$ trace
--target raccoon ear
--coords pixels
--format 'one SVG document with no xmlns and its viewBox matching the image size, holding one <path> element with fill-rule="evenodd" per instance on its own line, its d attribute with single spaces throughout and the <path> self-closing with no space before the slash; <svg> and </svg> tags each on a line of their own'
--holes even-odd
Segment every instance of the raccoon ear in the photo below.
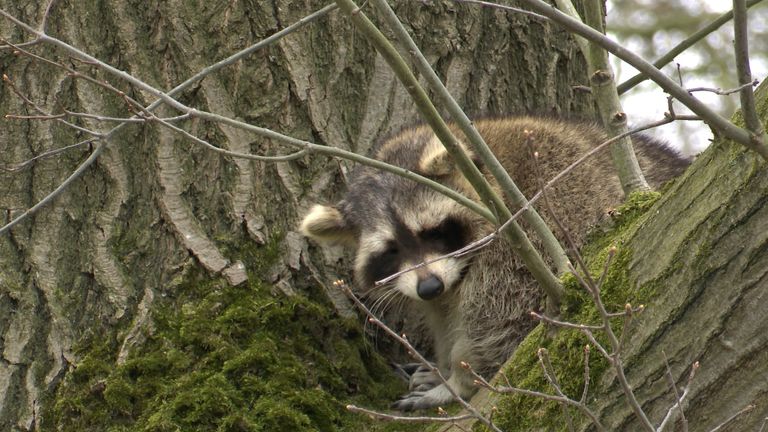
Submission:
<svg viewBox="0 0 768 432">
<path fill-rule="evenodd" d="M 347 223 L 342 214 L 337 208 L 323 205 L 315 205 L 304 218 L 301 224 L 300 229 L 304 235 L 322 243 L 340 243 L 349 245 L 353 245 L 355 241 L 354 229 Z"/>
<path fill-rule="evenodd" d="M 434 177 L 446 176 L 455 172 L 456 168 L 455 163 L 453 159 L 440 141 L 435 137 L 426 147 L 419 162 L 419 172 L 425 176 Z M 459 142 L 459 145 L 475 164 L 479 166 L 480 161 L 476 156 L 463 142 Z"/>
</svg>

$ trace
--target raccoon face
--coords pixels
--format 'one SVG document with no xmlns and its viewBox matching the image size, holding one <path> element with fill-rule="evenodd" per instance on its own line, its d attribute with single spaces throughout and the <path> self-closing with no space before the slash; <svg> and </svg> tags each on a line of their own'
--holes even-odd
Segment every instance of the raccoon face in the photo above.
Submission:
<svg viewBox="0 0 768 432">
<path fill-rule="evenodd" d="M 363 167 L 356 172 L 346 197 L 334 206 L 315 206 L 304 219 L 300 229 L 305 235 L 321 242 L 350 245 L 357 248 L 354 271 L 356 282 L 363 291 L 374 288 L 375 282 L 421 263 L 427 262 L 461 248 L 470 242 L 479 230 L 478 218 L 466 209 L 445 196 L 409 180 L 390 174 Z M 434 179 L 469 196 L 471 189 L 440 142 L 427 126 L 408 130 L 381 145 L 376 155 L 378 159 Z M 432 300 L 456 287 L 460 281 L 469 263 L 468 258 L 448 258 L 425 265 L 401 275 L 390 284 L 401 293 L 416 300 Z"/>
<path fill-rule="evenodd" d="M 361 234 L 355 265 L 355 274 L 358 281 L 366 287 L 371 287 L 379 280 L 424 262 L 428 262 L 465 246 L 469 235 L 469 229 L 457 218 L 449 216 L 432 224 L 411 226 L 396 214 L 388 219 L 389 226 L 385 229 Z M 400 275 L 392 284 L 401 293 L 411 298 L 419 300 L 432 300 L 454 287 L 460 280 L 467 263 L 466 259 L 456 258 L 445 258 Z"/>
<path fill-rule="evenodd" d="M 355 206 L 344 200 L 333 207 L 315 206 L 302 222 L 302 230 L 305 235 L 326 242 L 355 244 L 357 249 L 354 272 L 356 281 L 362 290 L 371 289 L 377 281 L 421 263 L 426 262 L 461 248 L 471 241 L 473 233 L 471 225 L 467 222 L 466 211 L 451 200 L 425 190 L 412 190 L 409 198 L 417 198 L 423 205 L 417 205 L 410 199 L 403 202 L 404 196 L 392 196 L 396 199 L 376 208 L 368 207 L 363 211 L 355 211 Z M 446 258 L 405 273 L 393 281 L 391 286 L 407 297 L 418 300 L 431 300 L 456 287 L 461 280 L 469 262 L 469 258 Z M 354 219 L 362 212 L 365 217 L 364 221 Z"/>
</svg>

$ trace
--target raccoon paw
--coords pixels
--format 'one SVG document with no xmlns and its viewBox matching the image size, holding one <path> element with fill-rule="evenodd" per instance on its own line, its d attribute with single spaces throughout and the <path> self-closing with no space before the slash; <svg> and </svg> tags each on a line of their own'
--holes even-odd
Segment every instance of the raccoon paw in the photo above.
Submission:
<svg viewBox="0 0 768 432">
<path fill-rule="evenodd" d="M 446 405 L 454 401 L 453 397 L 445 384 L 441 384 L 428 391 L 414 391 L 404 396 L 399 400 L 392 404 L 392 408 L 401 411 L 409 411 L 433 408 Z"/>
<path fill-rule="evenodd" d="M 409 383 L 409 390 L 412 391 L 424 392 L 436 387 L 437 386 L 442 383 L 438 375 L 434 373 L 432 369 L 424 365 L 419 365 L 421 366 L 411 373 Z"/>
<path fill-rule="evenodd" d="M 409 391 L 413 392 L 414 391 L 424 392 L 433 388 L 440 384 L 442 382 L 436 374 L 432 372 L 431 368 L 421 363 L 406 363 L 404 364 L 393 364 L 396 374 L 409 383 Z M 434 363 L 430 364 L 434 367 Z"/>
</svg>

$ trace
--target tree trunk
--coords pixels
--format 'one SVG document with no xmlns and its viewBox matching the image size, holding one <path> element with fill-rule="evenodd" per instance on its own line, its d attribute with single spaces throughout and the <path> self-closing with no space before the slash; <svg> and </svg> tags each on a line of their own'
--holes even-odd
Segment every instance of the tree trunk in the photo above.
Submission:
<svg viewBox="0 0 768 432">
<path fill-rule="evenodd" d="M 693 362 L 701 364 L 692 382 L 684 408 L 690 431 L 709 431 L 750 405 L 755 407 L 748 413 L 740 416 L 723 431 L 758 431 L 768 416 L 768 337 L 765 318 L 765 303 L 768 299 L 768 192 L 768 179 L 765 161 L 756 154 L 729 142 L 718 142 L 697 158 L 695 163 L 654 208 L 628 245 L 633 255 L 628 268 L 631 281 L 640 289 L 655 287 L 656 296 L 632 329 L 627 371 L 628 376 L 651 419 L 659 424 L 676 400 L 667 380 L 664 356 L 668 358 L 671 371 L 679 390 L 685 387 Z M 636 419 L 618 393 L 615 382 L 597 404 L 609 430 L 640 430 Z M 768 121 L 768 87 L 762 85 L 757 94 L 763 122 Z"/>
<path fill-rule="evenodd" d="M 591 271 L 598 275 L 604 268 L 607 247 L 617 246 L 620 254 L 613 260 L 601 292 L 609 312 L 621 311 L 628 302 L 634 307 L 644 304 L 644 312 L 636 314 L 627 332 L 625 348 L 621 355 L 627 380 L 653 427 L 659 427 L 676 402 L 676 395 L 685 395 L 682 404 L 689 431 L 751 431 L 762 431 L 768 423 L 768 335 L 766 331 L 764 305 L 768 292 L 768 232 L 766 163 L 759 155 L 733 143 L 720 140 L 707 149 L 643 216 L 631 216 L 612 233 L 597 238 L 585 248 Z M 553 395 L 553 389 L 541 371 L 536 351 L 546 348 L 561 388 L 568 397 L 578 401 L 584 389 L 584 366 L 582 348 L 593 344 L 578 330 L 560 329 L 550 338 L 542 325 L 528 335 L 502 370 L 506 378 L 497 382 Z M 589 364 L 590 382 L 586 404 L 607 431 L 647 431 L 629 405 L 615 372 L 593 346 Z M 475 407 L 499 407 L 494 419 L 504 430 L 569 430 L 562 405 L 539 397 L 506 394 L 500 397 L 483 389 L 473 400 Z M 567 291 L 563 320 L 582 324 L 596 324 L 600 320 L 585 289 L 574 283 Z M 588 417 L 571 406 L 571 418 L 577 430 L 597 430 Z M 755 94 L 763 122 L 768 121 L 768 86 L 762 85 Z M 677 408 L 663 430 L 685 430 Z M 600 330 L 592 331 L 611 351 Z M 692 381 L 689 377 L 695 361 L 699 364 Z M 620 330 L 620 318 L 612 322 Z M 675 383 L 675 391 L 670 384 L 670 375 Z"/>
<path fill-rule="evenodd" d="M 221 302 L 211 303 L 212 317 L 197 309 L 205 295 L 247 285 L 236 296 L 240 301 L 267 284 L 273 303 L 299 297 L 348 317 L 352 309 L 328 282 L 349 272 L 342 255 L 310 246 L 295 231 L 295 220 L 315 201 L 330 201 L 341 189 L 349 163 L 314 155 L 291 163 L 267 164 L 219 156 L 158 125 L 132 125 L 110 140 L 101 157 L 56 200 L 0 238 L 0 428 L 4 430 L 105 430 L 113 421 L 127 426 L 156 421 L 152 409 L 163 409 L 162 388 L 122 398 L 117 384 L 137 382 L 138 361 L 154 347 L 163 347 L 162 363 L 172 367 L 167 352 L 178 348 L 168 334 L 186 335 L 184 314 L 190 311 L 209 317 L 212 328 Z M 413 122 L 417 111 L 387 66 L 337 10 L 325 18 L 202 80 L 179 96 L 184 103 L 300 138 L 365 153 L 377 139 Z M 397 2 L 396 10 L 460 104 L 472 115 L 500 115 L 514 112 L 577 115 L 589 112 L 590 98 L 571 87 L 587 84 L 583 64 L 565 32 L 532 18 L 456 3 Z M 125 2 L 54 2 L 46 18 L 46 32 L 165 91 L 197 71 L 281 29 L 325 5 L 321 1 L 242 2 L 142 2 L 140 8 Z M 62 69 L 2 50 L 2 70 L 17 89 L 51 115 L 67 110 L 119 117 L 131 115 L 120 95 L 71 76 Z M 0 208 L 7 223 L 49 193 L 92 153 L 94 145 L 81 145 L 17 171 L 1 171 Z M 0 166 L 8 168 L 50 150 L 76 143 L 88 137 L 54 121 L 3 120 Z M 286 153 L 281 144 L 229 127 L 193 120 L 180 123 L 185 129 L 226 149 L 263 154 Z M 113 85 L 146 105 L 154 98 L 50 45 L 26 48 Z M 39 2 L 0 1 L 4 10 L 35 27 L 41 23 L 47 7 Z M 38 114 L 4 85 L 0 90 L 0 110 L 4 114 Z M 6 19 L 0 25 L 3 37 L 16 44 L 32 38 Z M 69 120 L 102 133 L 115 125 L 86 118 Z M 85 413 L 89 405 L 105 404 L 105 418 Z M 173 109 L 163 109 L 161 116 L 178 115 Z M 286 327 L 284 338 L 299 338 Z"/>
</svg>

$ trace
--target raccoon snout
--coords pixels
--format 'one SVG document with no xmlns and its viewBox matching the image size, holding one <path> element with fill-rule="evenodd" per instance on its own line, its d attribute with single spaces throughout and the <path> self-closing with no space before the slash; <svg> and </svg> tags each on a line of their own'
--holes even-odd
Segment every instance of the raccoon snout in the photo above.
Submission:
<svg viewBox="0 0 768 432">
<path fill-rule="evenodd" d="M 425 279 L 419 281 L 417 287 L 417 293 L 420 298 L 424 300 L 430 300 L 435 298 L 441 294 L 444 289 L 444 285 L 441 279 L 434 275 L 430 275 Z"/>
</svg>

